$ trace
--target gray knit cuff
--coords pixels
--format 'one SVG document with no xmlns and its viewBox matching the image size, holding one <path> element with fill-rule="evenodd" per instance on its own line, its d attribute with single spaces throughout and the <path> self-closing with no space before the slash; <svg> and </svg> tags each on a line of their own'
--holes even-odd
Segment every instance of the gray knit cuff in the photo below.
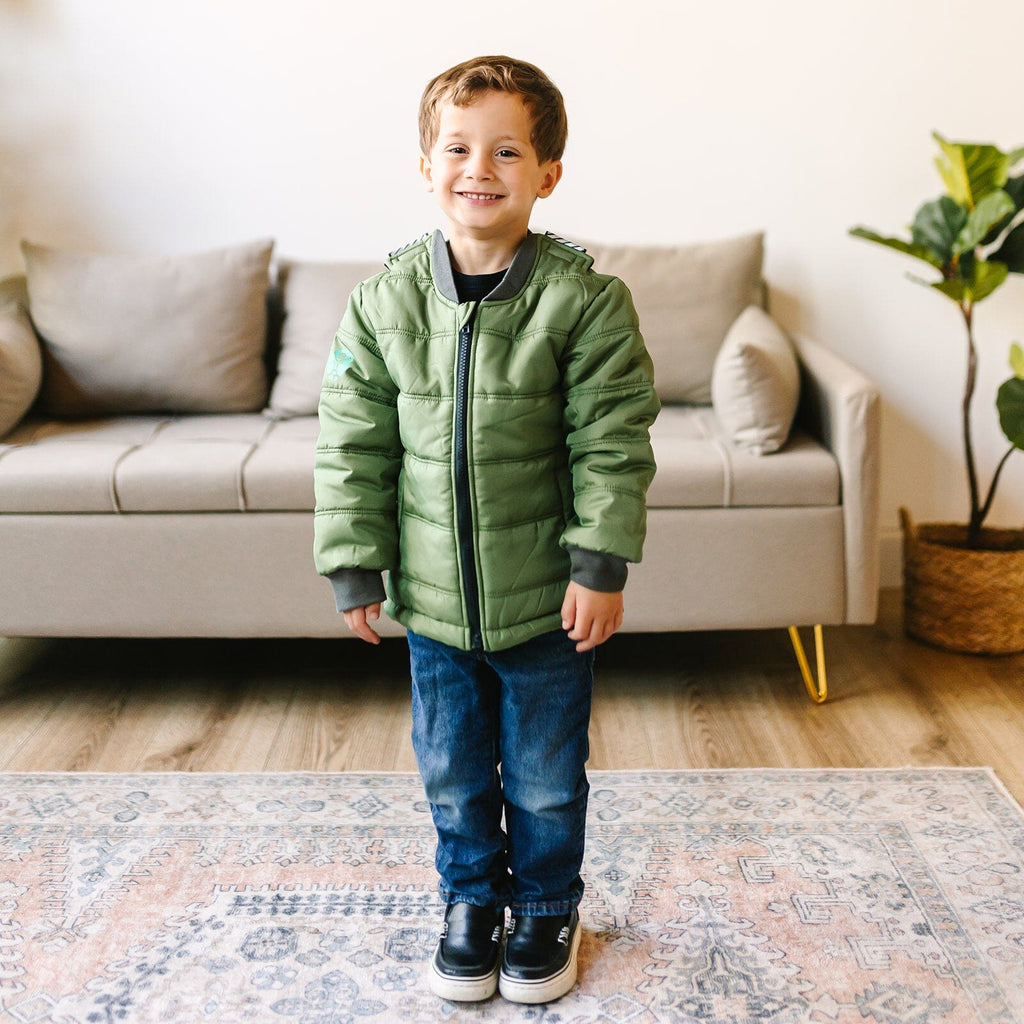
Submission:
<svg viewBox="0 0 1024 1024">
<path fill-rule="evenodd" d="M 571 580 L 588 589 L 601 592 L 616 593 L 624 589 L 628 573 L 627 560 L 619 556 L 570 546 L 566 548 L 571 558 Z"/>
<path fill-rule="evenodd" d="M 328 577 L 332 585 L 338 613 L 361 607 L 384 602 L 386 595 L 381 572 L 377 570 L 367 570 L 355 568 L 347 568 L 336 571 Z"/>
</svg>

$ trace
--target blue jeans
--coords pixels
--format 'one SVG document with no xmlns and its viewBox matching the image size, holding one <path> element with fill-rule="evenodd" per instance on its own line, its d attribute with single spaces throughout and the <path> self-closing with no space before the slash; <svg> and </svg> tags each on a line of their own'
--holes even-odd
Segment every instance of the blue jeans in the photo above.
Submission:
<svg viewBox="0 0 1024 1024">
<path fill-rule="evenodd" d="M 466 902 L 480 906 L 511 907 L 514 914 L 544 916 L 566 914 L 579 903 L 583 892 L 582 865 L 589 786 L 585 772 L 593 679 L 594 651 L 581 654 L 560 629 L 500 652 L 466 651 L 408 632 L 412 677 L 413 745 L 438 836 L 436 860 L 442 897 L 447 903 Z"/>
</svg>

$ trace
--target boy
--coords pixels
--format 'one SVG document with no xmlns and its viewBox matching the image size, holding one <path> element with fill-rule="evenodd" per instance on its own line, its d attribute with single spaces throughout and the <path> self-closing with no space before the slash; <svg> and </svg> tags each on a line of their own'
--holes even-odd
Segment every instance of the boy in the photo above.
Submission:
<svg viewBox="0 0 1024 1024">
<path fill-rule="evenodd" d="M 514 1002 L 543 1003 L 562 996 L 576 981 L 587 783 L 585 778 L 594 650 L 621 625 L 627 561 L 639 561 L 645 528 L 645 493 L 655 469 L 647 431 L 659 407 L 630 295 L 620 280 L 593 273 L 590 258 L 577 247 L 528 231 L 533 202 L 550 195 L 560 180 L 567 124 L 561 94 L 537 67 L 505 57 L 486 57 L 455 66 L 429 83 L 420 106 L 421 173 L 448 226 L 391 255 L 384 272 L 356 288 L 335 341 L 322 392 L 316 466 L 316 566 L 332 580 L 337 606 L 356 635 L 373 644 L 388 574 L 387 612 L 407 628 L 412 674 L 413 742 L 438 836 L 437 865 L 446 918 L 430 970 L 430 988 L 442 998 L 466 1002 L 500 994 Z M 500 947 L 507 906 L 512 912 L 503 954 Z"/>
</svg>

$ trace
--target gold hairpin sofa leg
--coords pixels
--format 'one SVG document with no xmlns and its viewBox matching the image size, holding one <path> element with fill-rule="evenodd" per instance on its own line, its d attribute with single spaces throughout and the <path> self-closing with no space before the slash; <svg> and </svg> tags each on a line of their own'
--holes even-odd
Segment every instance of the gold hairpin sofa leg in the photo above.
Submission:
<svg viewBox="0 0 1024 1024">
<path fill-rule="evenodd" d="M 812 676 L 807 658 L 798 628 L 794 626 L 789 626 L 789 634 L 809 697 L 816 703 L 823 703 L 827 698 L 827 683 L 823 637 L 821 624 L 813 626 L 815 645 L 817 680 Z"/>
</svg>

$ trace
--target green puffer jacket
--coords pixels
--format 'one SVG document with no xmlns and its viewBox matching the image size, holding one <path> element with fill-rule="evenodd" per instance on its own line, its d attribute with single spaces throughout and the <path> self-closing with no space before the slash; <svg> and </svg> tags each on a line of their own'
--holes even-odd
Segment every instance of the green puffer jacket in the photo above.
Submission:
<svg viewBox="0 0 1024 1024">
<path fill-rule="evenodd" d="M 382 571 L 389 571 L 386 612 L 409 629 L 461 649 L 500 650 L 561 627 L 560 607 L 574 566 L 605 557 L 614 565 L 640 561 L 646 526 L 645 494 L 655 470 L 648 430 L 660 407 L 629 290 L 617 278 L 596 274 L 586 253 L 549 236 L 529 235 L 499 285 L 483 301 L 458 303 L 447 245 L 438 231 L 390 257 L 383 273 L 360 284 L 351 297 L 324 376 L 316 458 L 315 565 L 334 582 L 340 609 L 374 602 Z"/>
</svg>

